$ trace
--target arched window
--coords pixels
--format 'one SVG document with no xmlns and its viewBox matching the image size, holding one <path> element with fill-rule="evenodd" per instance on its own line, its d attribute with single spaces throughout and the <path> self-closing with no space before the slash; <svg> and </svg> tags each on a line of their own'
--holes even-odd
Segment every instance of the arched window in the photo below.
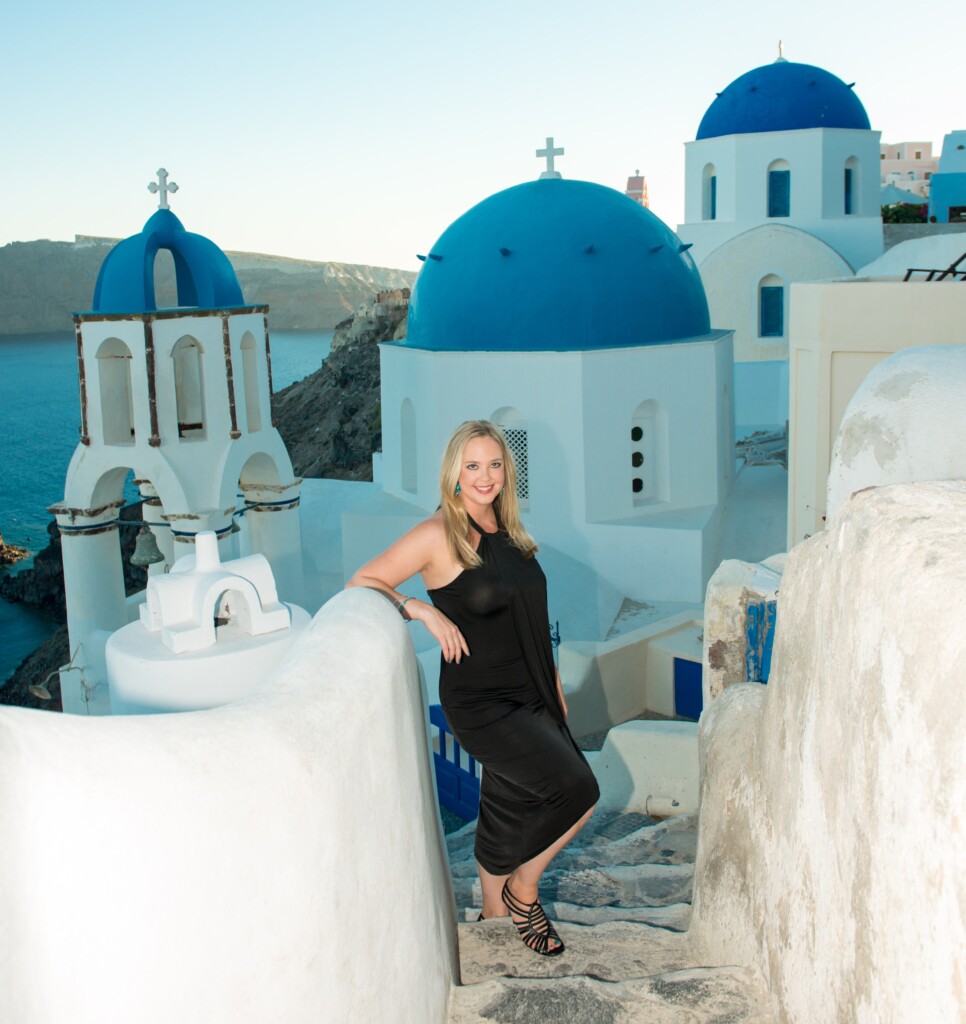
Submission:
<svg viewBox="0 0 966 1024">
<path fill-rule="evenodd" d="M 109 445 L 134 444 L 135 438 L 132 379 L 132 355 L 127 345 L 118 338 L 108 338 L 100 346 L 96 354 L 100 395 L 100 407 L 104 443 Z"/>
<path fill-rule="evenodd" d="M 516 470 L 516 491 L 521 510 L 528 510 L 530 506 L 530 492 L 528 466 L 528 434 L 525 420 L 520 412 L 513 408 L 503 408 L 492 414 L 490 419 L 501 428 L 506 438 L 507 444 L 513 456 Z"/>
<path fill-rule="evenodd" d="M 410 399 L 406 397 L 402 404 L 400 412 L 401 477 L 401 485 L 404 491 L 415 494 L 417 490 L 417 459 L 416 436 L 416 421 L 414 405 Z"/>
<path fill-rule="evenodd" d="M 261 430 L 261 413 L 259 393 L 257 365 L 257 352 L 255 340 L 251 332 L 245 332 L 241 343 L 242 363 L 247 426 L 249 433 Z"/>
<path fill-rule="evenodd" d="M 858 213 L 859 160 L 853 156 L 846 161 L 844 171 L 844 200 L 843 207 L 845 216 Z"/>
<path fill-rule="evenodd" d="M 775 275 L 767 275 L 761 279 L 758 286 L 759 332 L 759 337 L 784 337 L 784 286 L 781 278 Z"/>
<path fill-rule="evenodd" d="M 657 400 L 649 399 L 639 403 L 633 414 L 630 427 L 630 479 L 632 498 L 634 506 L 648 505 L 668 500 L 667 443 L 667 417 L 661 404 Z"/>
<path fill-rule="evenodd" d="M 791 201 L 791 176 L 790 165 L 784 160 L 775 160 L 768 166 L 768 184 L 767 217 L 789 217 Z"/>
<path fill-rule="evenodd" d="M 710 163 L 704 166 L 702 182 L 702 220 L 716 220 L 716 214 L 717 175 L 714 165 Z"/>
<path fill-rule="evenodd" d="M 202 350 L 198 341 L 190 336 L 184 336 L 175 345 L 172 351 L 172 358 L 174 365 L 174 374 L 178 429 L 179 437 L 191 438 L 204 435 L 204 409 L 202 363 Z"/>
</svg>

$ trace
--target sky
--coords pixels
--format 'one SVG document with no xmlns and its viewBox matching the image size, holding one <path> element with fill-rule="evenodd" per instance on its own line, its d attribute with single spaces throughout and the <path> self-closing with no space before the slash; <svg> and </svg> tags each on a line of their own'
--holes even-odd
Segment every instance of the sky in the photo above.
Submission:
<svg viewBox="0 0 966 1024">
<path fill-rule="evenodd" d="M 773 61 L 781 38 L 786 59 L 822 66 L 854 86 L 883 142 L 932 141 L 937 154 L 946 133 L 966 126 L 954 61 L 945 41 L 963 34 L 966 10 L 954 0 L 938 0 L 921 10 L 890 0 L 873 5 L 827 0 L 795 5 L 755 0 L 671 2 L 492 0 L 486 5 L 436 0 L 384 2 L 313 0 L 169 0 L 151 4 L 114 0 L 11 4 L 2 16 L 3 59 L 0 63 L 0 244 L 42 238 L 72 240 L 76 233 L 122 237 L 136 233 L 158 204 L 145 187 L 162 165 L 180 188 L 170 205 L 188 230 L 207 236 L 224 249 L 413 269 L 452 220 L 492 192 L 537 177 L 544 164 L 534 156 L 549 135 L 565 150 L 556 167 L 565 176 L 620 188 L 638 168 L 647 178 L 652 210 L 674 228 L 683 220 L 684 149 L 716 93 L 749 69 Z"/>
</svg>

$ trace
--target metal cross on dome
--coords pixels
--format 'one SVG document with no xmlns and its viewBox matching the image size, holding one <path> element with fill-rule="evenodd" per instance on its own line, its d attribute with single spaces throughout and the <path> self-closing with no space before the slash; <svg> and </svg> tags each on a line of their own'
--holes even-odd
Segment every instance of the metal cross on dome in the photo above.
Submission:
<svg viewBox="0 0 966 1024">
<path fill-rule="evenodd" d="M 564 155 L 564 148 L 554 148 L 554 141 L 553 137 L 547 137 L 546 142 L 546 148 L 536 150 L 536 157 L 545 157 L 547 161 L 547 167 L 539 176 L 540 179 L 549 178 L 562 178 L 561 174 L 554 169 L 554 157 Z"/>
<path fill-rule="evenodd" d="M 170 209 L 167 199 L 169 193 L 173 194 L 178 191 L 179 186 L 174 182 L 168 182 L 168 173 L 164 167 L 158 169 L 157 173 L 158 181 L 149 183 L 147 187 L 152 194 L 159 194 L 158 209 Z"/>
</svg>

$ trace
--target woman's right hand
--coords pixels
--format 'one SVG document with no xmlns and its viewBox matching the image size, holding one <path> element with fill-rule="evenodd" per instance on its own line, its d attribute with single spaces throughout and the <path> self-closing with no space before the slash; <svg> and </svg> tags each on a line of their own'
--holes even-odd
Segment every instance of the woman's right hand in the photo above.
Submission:
<svg viewBox="0 0 966 1024">
<path fill-rule="evenodd" d="M 470 652 L 466 641 L 458 627 L 433 605 L 420 599 L 412 598 L 406 604 L 405 609 L 411 619 L 421 622 L 440 645 L 444 660 L 449 663 L 454 661 L 458 664 L 464 656 L 469 656 Z"/>
</svg>

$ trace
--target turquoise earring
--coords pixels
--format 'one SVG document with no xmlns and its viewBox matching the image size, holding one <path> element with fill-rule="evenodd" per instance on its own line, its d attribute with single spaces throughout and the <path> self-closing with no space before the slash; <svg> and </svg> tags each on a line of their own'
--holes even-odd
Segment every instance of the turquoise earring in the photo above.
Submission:
<svg viewBox="0 0 966 1024">
<path fill-rule="evenodd" d="M 455 491 L 455 495 L 458 496 L 461 494 L 461 486 L 458 482 L 456 485 Z"/>
</svg>

